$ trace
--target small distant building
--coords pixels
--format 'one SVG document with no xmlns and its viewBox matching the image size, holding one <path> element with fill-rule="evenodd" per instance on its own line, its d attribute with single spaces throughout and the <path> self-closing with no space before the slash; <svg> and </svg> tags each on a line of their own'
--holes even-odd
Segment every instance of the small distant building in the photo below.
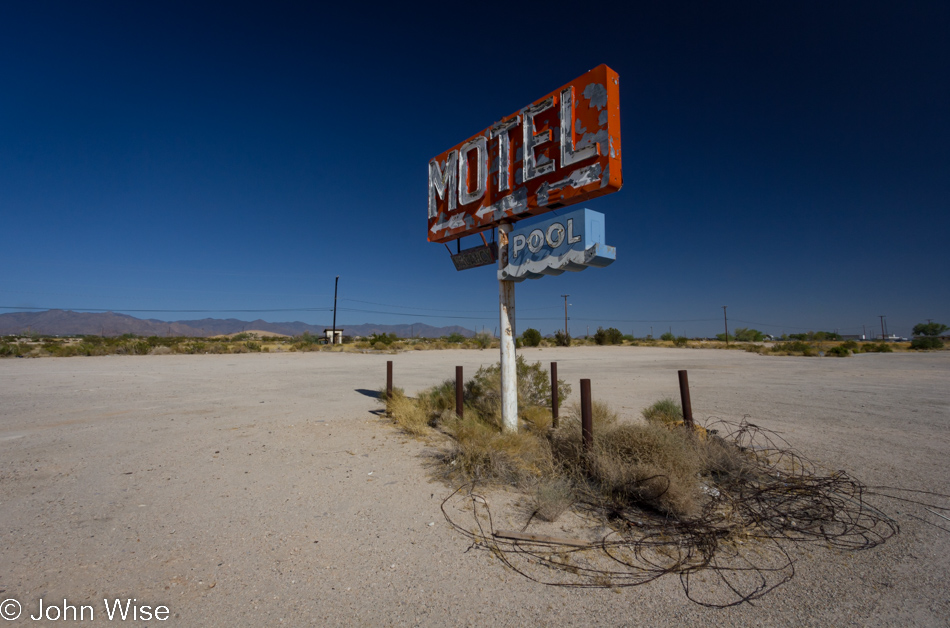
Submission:
<svg viewBox="0 0 950 628">
<path fill-rule="evenodd" d="M 909 339 L 902 337 L 895 334 L 891 334 L 886 336 L 881 335 L 877 336 L 884 342 L 905 342 Z"/>
<path fill-rule="evenodd" d="M 324 334 L 327 344 L 342 344 L 343 329 L 338 328 L 334 330 L 329 328 L 324 329 Z"/>
</svg>

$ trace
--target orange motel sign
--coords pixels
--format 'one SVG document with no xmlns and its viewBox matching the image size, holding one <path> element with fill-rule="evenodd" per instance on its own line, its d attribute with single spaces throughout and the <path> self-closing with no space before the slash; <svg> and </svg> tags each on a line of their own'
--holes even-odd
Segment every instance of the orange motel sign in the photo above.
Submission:
<svg viewBox="0 0 950 628">
<path fill-rule="evenodd" d="M 605 65 L 601 65 L 435 157 L 428 163 L 428 241 L 443 243 L 495 227 L 502 222 L 512 222 L 617 191 L 622 185 L 618 74 Z"/>
</svg>

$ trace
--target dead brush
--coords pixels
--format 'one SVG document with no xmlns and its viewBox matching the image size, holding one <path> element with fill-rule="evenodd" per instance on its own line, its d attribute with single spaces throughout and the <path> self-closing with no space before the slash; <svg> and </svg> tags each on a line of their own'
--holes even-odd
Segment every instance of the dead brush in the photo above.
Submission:
<svg viewBox="0 0 950 628">
<path fill-rule="evenodd" d="M 606 511 L 623 510 L 632 506 L 645 506 L 684 519 L 697 515 L 703 504 L 698 477 L 702 469 L 701 458 L 697 452 L 700 442 L 681 429 L 671 430 L 661 425 L 624 423 L 609 425 L 599 431 L 595 426 L 593 445 L 589 453 L 583 451 L 579 427 L 571 422 L 551 436 L 555 455 L 564 473 L 583 477 L 590 500 L 601 504 Z"/>
<path fill-rule="evenodd" d="M 403 390 L 395 387 L 391 398 L 387 398 L 385 388 L 379 392 L 379 397 L 385 405 L 387 415 L 404 431 L 410 434 L 419 436 L 429 434 L 431 430 L 429 418 L 421 404 L 416 400 L 406 397 Z"/>
<path fill-rule="evenodd" d="M 550 409 L 546 407 L 532 406 L 523 409 L 521 418 L 528 430 L 537 435 L 543 435 L 552 427 L 553 419 Z"/>
<path fill-rule="evenodd" d="M 530 490 L 529 506 L 532 510 L 533 515 L 547 522 L 554 522 L 565 512 L 571 508 L 577 500 L 572 482 L 567 478 L 556 475 L 540 479 Z"/>
<path fill-rule="evenodd" d="M 553 461 L 549 444 L 543 439 L 527 431 L 504 432 L 474 414 L 467 411 L 464 419 L 453 418 L 442 425 L 443 430 L 452 438 L 452 442 L 440 457 L 445 463 L 443 474 L 446 479 L 465 482 L 475 481 L 491 483 L 502 483 L 515 485 L 536 480 L 540 477 L 551 474 L 553 470 Z"/>
</svg>

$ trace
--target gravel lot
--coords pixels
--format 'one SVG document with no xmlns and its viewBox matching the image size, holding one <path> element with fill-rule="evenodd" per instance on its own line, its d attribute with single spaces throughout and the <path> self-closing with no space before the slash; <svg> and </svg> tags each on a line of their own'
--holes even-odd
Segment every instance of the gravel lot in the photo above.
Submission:
<svg viewBox="0 0 950 628">
<path fill-rule="evenodd" d="M 900 523 L 901 534 L 876 549 L 850 553 L 815 547 L 799 553 L 794 580 L 753 605 L 713 611 L 687 601 L 677 577 L 623 590 L 579 590 L 540 586 L 506 569 L 487 552 L 475 550 L 443 520 L 439 504 L 453 489 L 427 477 L 425 443 L 408 439 L 376 415 L 375 391 L 385 384 L 385 362 L 393 359 L 396 384 L 411 394 L 453 376 L 457 364 L 471 376 L 479 366 L 497 361 L 496 351 L 419 351 L 394 355 L 323 353 L 16 359 L 0 360 L 0 597 L 19 600 L 24 614 L 9 625 L 31 625 L 38 603 L 92 605 L 95 625 L 108 623 L 102 599 L 135 598 L 138 604 L 169 607 L 169 620 L 149 625 L 207 626 L 342 625 L 495 625 L 948 626 L 950 617 L 950 523 L 913 504 L 884 500 L 874 502 Z M 529 361 L 558 362 L 559 375 L 579 391 L 578 379 L 591 378 L 593 395 L 631 419 L 657 398 L 678 395 L 676 370 L 688 369 L 696 417 L 743 418 L 780 433 L 799 451 L 832 469 L 843 469 L 866 483 L 950 493 L 950 354 L 865 354 L 846 359 L 759 356 L 738 351 L 593 347 L 521 351 Z"/>
</svg>

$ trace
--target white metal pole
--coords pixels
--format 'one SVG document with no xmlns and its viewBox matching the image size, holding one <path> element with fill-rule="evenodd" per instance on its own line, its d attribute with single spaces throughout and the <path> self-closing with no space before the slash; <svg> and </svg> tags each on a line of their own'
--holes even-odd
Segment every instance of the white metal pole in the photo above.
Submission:
<svg viewBox="0 0 950 628">
<path fill-rule="evenodd" d="M 515 337 L 515 281 L 499 280 L 500 312 L 501 391 L 502 423 L 504 430 L 514 432 L 518 431 L 518 408 Z M 508 264 L 508 236 L 512 229 L 512 224 L 503 223 L 498 227 L 499 269 L 503 270 Z"/>
</svg>

